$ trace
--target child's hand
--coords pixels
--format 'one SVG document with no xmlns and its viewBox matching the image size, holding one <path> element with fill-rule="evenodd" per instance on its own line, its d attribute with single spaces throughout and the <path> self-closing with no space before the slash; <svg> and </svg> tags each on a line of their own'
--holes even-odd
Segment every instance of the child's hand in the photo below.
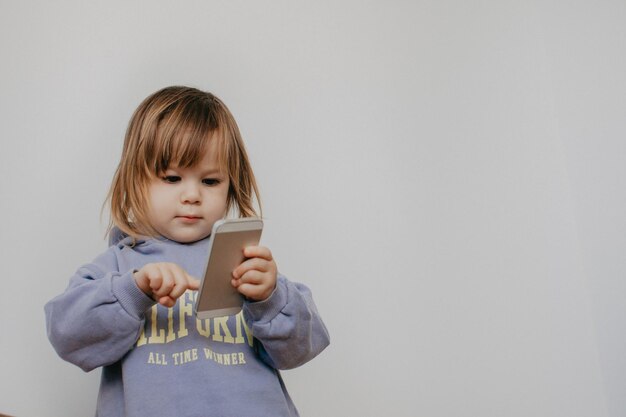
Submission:
<svg viewBox="0 0 626 417">
<path fill-rule="evenodd" d="M 268 298 L 272 293 L 276 285 L 277 275 L 277 267 L 275 262 L 269 249 L 261 246 L 252 246 L 244 248 L 244 255 L 247 259 L 233 271 L 233 277 L 232 284 L 241 294 L 250 299 L 256 301 L 262 301 Z"/>
<path fill-rule="evenodd" d="M 151 263 L 145 265 L 138 271 L 133 274 L 138 287 L 145 293 L 166 307 L 171 307 L 175 305 L 177 299 L 188 289 L 195 290 L 199 289 L 200 281 L 190 275 L 182 268 L 178 265 L 173 263 Z"/>
</svg>

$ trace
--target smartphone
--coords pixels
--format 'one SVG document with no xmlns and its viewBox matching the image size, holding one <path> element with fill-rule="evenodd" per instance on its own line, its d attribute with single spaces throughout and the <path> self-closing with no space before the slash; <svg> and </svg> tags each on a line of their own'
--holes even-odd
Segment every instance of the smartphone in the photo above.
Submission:
<svg viewBox="0 0 626 417">
<path fill-rule="evenodd" d="M 213 226 L 208 248 L 208 260 L 196 301 L 195 306 L 195 313 L 197 318 L 202 319 L 232 315 L 240 313 L 243 303 L 243 297 L 231 284 L 233 270 L 246 259 L 243 254 L 243 249 L 248 246 L 255 246 L 259 243 L 264 222 L 258 218 L 240 218 L 238 219 L 223 219 L 216 222 Z"/>
</svg>

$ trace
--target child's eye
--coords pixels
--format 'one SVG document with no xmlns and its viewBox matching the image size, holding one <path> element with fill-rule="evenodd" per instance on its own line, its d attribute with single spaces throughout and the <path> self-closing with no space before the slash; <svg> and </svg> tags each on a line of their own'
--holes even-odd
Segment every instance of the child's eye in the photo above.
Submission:
<svg viewBox="0 0 626 417">
<path fill-rule="evenodd" d="M 203 184 L 210 186 L 214 186 L 219 184 L 220 182 L 220 180 L 211 178 L 207 178 L 202 180 Z"/>
<path fill-rule="evenodd" d="M 163 177 L 163 180 L 168 183 L 175 183 L 180 181 L 181 179 L 181 177 L 173 175 L 168 175 Z"/>
</svg>

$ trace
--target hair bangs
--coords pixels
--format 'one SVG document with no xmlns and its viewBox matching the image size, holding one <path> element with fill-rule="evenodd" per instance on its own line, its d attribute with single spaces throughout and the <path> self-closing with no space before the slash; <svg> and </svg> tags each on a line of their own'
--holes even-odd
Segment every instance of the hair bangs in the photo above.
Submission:
<svg viewBox="0 0 626 417">
<path fill-rule="evenodd" d="M 202 158 L 211 140 L 215 137 L 215 133 L 220 130 L 214 111 L 204 103 L 196 101 L 189 103 L 183 103 L 165 114 L 159 122 L 155 138 L 151 164 L 155 173 L 160 174 L 172 166 L 187 168 L 196 165 Z"/>
</svg>

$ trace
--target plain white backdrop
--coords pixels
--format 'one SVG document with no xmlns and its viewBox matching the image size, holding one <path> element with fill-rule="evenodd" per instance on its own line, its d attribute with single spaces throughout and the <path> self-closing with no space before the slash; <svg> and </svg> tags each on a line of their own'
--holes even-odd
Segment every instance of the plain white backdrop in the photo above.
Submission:
<svg viewBox="0 0 626 417">
<path fill-rule="evenodd" d="M 331 334 L 332 345 L 312 362 L 284 376 L 302 416 L 626 416 L 626 307 L 623 301 L 626 290 L 626 195 L 626 4 L 622 1 L 338 1 L 294 2 L 192 1 L 24 2 L 0 0 L 0 188 L 2 291 L 0 313 L 0 412 L 18 416 L 92 416 L 100 371 L 87 374 L 58 358 L 46 339 L 43 309 L 45 302 L 63 290 L 75 269 L 104 250 L 106 216 L 99 218 L 130 115 L 143 98 L 165 85 L 184 84 L 212 91 L 224 100 L 238 120 L 260 183 L 267 225 L 262 241 L 273 250 L 281 272 L 310 286 Z"/>
</svg>

